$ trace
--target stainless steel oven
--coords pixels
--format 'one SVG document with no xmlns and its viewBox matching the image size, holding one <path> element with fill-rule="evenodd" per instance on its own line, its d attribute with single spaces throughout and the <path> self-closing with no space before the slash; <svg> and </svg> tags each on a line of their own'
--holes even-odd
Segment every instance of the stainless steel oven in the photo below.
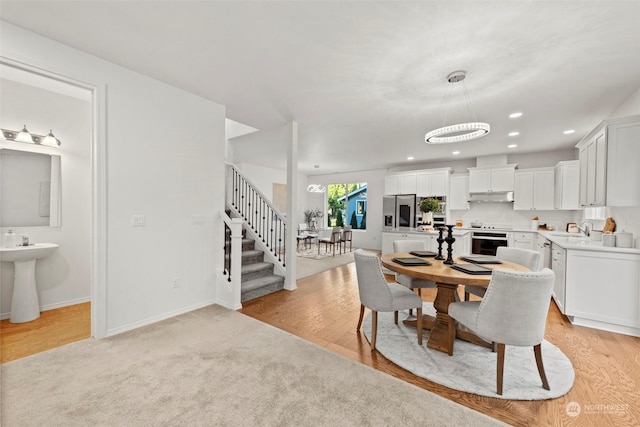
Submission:
<svg viewBox="0 0 640 427">
<path fill-rule="evenodd" d="M 508 246 L 508 232 L 502 231 L 495 231 L 472 231 L 471 246 L 472 246 L 471 250 L 472 254 L 492 255 L 495 256 L 498 247 L 503 246 Z"/>
</svg>

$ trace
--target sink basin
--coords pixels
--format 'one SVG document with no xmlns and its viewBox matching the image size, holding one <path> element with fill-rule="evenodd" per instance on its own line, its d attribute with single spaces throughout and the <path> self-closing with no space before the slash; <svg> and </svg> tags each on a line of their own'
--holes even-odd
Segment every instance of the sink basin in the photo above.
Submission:
<svg viewBox="0 0 640 427">
<path fill-rule="evenodd" d="M 559 237 L 564 237 L 572 239 L 577 239 L 586 238 L 586 236 L 582 234 L 563 232 L 550 232 L 546 234 L 550 235 L 548 236 Z"/>
<path fill-rule="evenodd" d="M 24 246 L 19 246 L 7 248 L 0 248 L 0 261 L 14 262 L 14 282 L 11 308 L 10 323 L 22 323 L 37 319 L 40 315 L 40 309 L 35 276 L 36 261 L 49 256 L 58 248 L 58 244 L 48 243 L 39 243 L 34 245 Z"/>
<path fill-rule="evenodd" d="M 49 243 L 39 243 L 28 246 L 19 246 L 8 248 L 0 248 L 0 261 L 14 262 L 17 261 L 27 261 L 45 258 L 49 256 L 58 246 L 57 244 Z"/>
</svg>

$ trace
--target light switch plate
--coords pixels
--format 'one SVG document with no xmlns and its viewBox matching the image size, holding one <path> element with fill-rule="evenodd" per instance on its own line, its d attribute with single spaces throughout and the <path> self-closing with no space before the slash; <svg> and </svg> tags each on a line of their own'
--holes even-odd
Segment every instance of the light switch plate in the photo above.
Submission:
<svg viewBox="0 0 640 427">
<path fill-rule="evenodd" d="M 146 223 L 146 220 L 145 215 L 133 215 L 132 218 L 132 226 L 135 227 L 145 227 Z"/>
</svg>

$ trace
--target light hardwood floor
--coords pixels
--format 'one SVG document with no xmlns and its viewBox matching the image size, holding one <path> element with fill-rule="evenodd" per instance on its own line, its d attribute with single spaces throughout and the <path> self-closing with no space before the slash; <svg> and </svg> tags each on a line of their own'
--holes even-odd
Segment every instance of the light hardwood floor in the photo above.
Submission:
<svg viewBox="0 0 640 427">
<path fill-rule="evenodd" d="M 561 349 L 571 359 L 576 375 L 574 387 L 567 395 L 557 399 L 542 401 L 511 401 L 479 396 L 454 390 L 418 377 L 387 360 L 378 353 L 372 353 L 365 337 L 355 331 L 359 312 L 359 302 L 354 263 L 298 281 L 296 291 L 282 291 L 246 303 L 240 312 L 320 345 L 334 352 L 384 372 L 512 425 L 527 426 L 640 426 L 640 338 L 571 325 L 551 301 L 545 338 Z M 575 417 L 567 415 L 565 410 L 572 401 L 580 404 L 581 414 Z M 423 300 L 433 300 L 433 290 L 423 290 Z"/>
<path fill-rule="evenodd" d="M 282 291 L 248 302 L 240 312 L 313 342 L 343 356 L 367 365 L 512 425 L 525 426 L 639 426 L 640 421 L 640 339 L 571 325 L 551 302 L 547 326 L 546 339 L 561 349 L 572 361 L 576 374 L 575 386 L 565 397 L 544 401 L 510 401 L 479 396 L 453 390 L 413 375 L 376 353 L 372 353 L 364 336 L 355 332 L 359 311 L 359 303 L 354 263 L 299 280 L 295 291 Z M 44 312 L 39 320 L 25 324 L 10 324 L 7 320 L 0 322 L 0 335 L 2 350 L 2 363 L 88 337 L 90 333 L 90 306 L 88 303 Z M 572 402 L 579 403 L 582 413 L 576 417 L 567 416 L 564 409 Z M 423 298 L 430 301 L 433 297 L 433 293 L 423 290 Z"/>
</svg>

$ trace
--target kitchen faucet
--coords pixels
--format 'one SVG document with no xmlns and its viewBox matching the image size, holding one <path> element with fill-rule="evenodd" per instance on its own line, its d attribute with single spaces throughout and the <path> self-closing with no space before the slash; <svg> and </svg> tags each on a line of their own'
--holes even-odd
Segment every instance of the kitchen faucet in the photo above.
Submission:
<svg viewBox="0 0 640 427">
<path fill-rule="evenodd" d="M 593 229 L 593 223 L 589 221 L 585 221 L 581 224 L 584 226 L 578 226 L 578 229 L 586 236 L 590 236 L 590 230 Z M 589 224 L 590 226 L 590 227 L 588 226 Z"/>
</svg>

